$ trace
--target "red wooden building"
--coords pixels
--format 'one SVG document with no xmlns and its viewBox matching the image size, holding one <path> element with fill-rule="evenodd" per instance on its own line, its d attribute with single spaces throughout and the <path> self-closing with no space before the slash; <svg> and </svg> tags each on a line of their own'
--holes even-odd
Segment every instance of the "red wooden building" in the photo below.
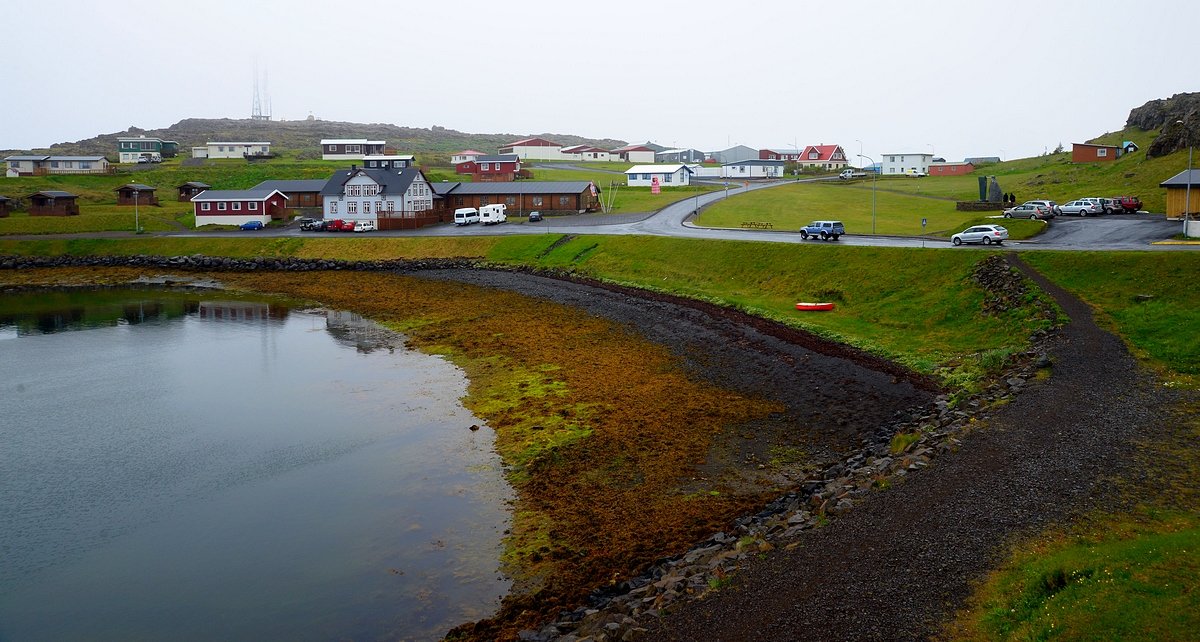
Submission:
<svg viewBox="0 0 1200 642">
<path fill-rule="evenodd" d="M 1121 155 L 1121 148 L 1117 146 L 1105 145 L 1074 143 L 1072 147 L 1072 162 L 1080 163 L 1091 162 L 1103 162 L 1116 160 Z"/>
<path fill-rule="evenodd" d="M 79 208 L 76 202 L 77 195 L 64 191 L 46 190 L 29 195 L 30 208 L 28 213 L 32 216 L 70 216 L 79 214 Z"/>
<path fill-rule="evenodd" d="M 126 206 L 143 205 L 157 205 L 156 188 L 148 185 L 135 183 L 131 183 L 114 189 L 117 193 L 117 205 Z"/>
<path fill-rule="evenodd" d="M 480 156 L 472 160 L 461 162 L 456 165 L 456 174 L 470 174 L 475 182 L 513 182 L 521 168 L 518 156 L 514 154 L 504 154 L 502 155 Z"/>
<path fill-rule="evenodd" d="M 285 217 L 287 196 L 278 190 L 250 189 L 248 190 L 207 190 L 192 198 L 197 227 L 210 224 L 237 225 L 256 220 L 265 223 L 272 219 L 281 219 Z"/>
<path fill-rule="evenodd" d="M 550 213 L 573 214 L 600 209 L 599 190 L 590 181 L 520 181 L 509 183 L 489 183 L 485 182 L 461 183 L 432 183 L 431 187 L 440 198 L 434 202 L 434 207 L 445 213 L 459 208 L 470 207 L 478 208 L 484 205 L 504 204 L 509 215 L 522 215 L 530 211 L 538 211 L 544 214 Z"/>
<path fill-rule="evenodd" d="M 974 165 L 968 162 L 956 163 L 951 163 L 933 163 L 928 166 L 928 174 L 931 176 L 952 176 L 968 174 L 976 170 Z"/>
</svg>

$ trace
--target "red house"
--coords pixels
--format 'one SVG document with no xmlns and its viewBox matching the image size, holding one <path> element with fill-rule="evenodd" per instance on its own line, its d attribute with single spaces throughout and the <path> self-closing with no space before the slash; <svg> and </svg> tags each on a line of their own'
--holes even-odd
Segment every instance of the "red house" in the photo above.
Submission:
<svg viewBox="0 0 1200 642">
<path fill-rule="evenodd" d="M 928 174 L 931 176 L 953 176 L 969 174 L 977 168 L 970 162 L 952 163 L 946 163 L 933 163 L 928 166 Z"/>
<path fill-rule="evenodd" d="M 839 145 L 821 145 L 810 145 L 802 152 L 799 164 L 805 167 L 815 167 L 828 170 L 841 169 L 849 165 L 843 148 Z"/>
<path fill-rule="evenodd" d="M 260 221 L 265 224 L 272 219 L 281 219 L 285 217 L 287 196 L 276 189 L 251 189 L 247 190 L 206 190 L 192 198 L 197 227 L 210 224 L 237 225 L 252 221 Z"/>
<path fill-rule="evenodd" d="M 1080 163 L 1091 162 L 1103 162 L 1116 160 L 1121 154 L 1121 148 L 1117 146 L 1074 143 L 1072 147 L 1072 162 Z"/>
<path fill-rule="evenodd" d="M 76 202 L 77 195 L 64 191 L 46 190 L 29 195 L 30 206 L 29 211 L 30 216 L 70 216 L 79 214 L 79 208 Z"/>
<path fill-rule="evenodd" d="M 521 170 L 518 156 L 514 154 L 502 154 L 504 155 L 480 156 L 472 160 L 459 163 L 455 166 L 457 174 L 470 174 L 475 182 L 509 182 L 515 180 L 517 173 Z"/>
</svg>

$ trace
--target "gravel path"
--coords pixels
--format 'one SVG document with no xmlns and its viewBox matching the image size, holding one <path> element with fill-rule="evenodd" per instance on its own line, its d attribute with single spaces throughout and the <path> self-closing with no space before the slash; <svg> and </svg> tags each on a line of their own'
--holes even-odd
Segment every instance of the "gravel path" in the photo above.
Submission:
<svg viewBox="0 0 1200 642">
<path fill-rule="evenodd" d="M 1107 480 L 1131 461 L 1134 441 L 1148 434 L 1170 396 L 1139 368 L 1118 338 L 1096 326 L 1088 307 L 1011 256 L 1009 260 L 1058 301 L 1072 320 L 1054 340 L 1052 378 L 1032 385 L 966 437 L 960 450 L 942 457 L 933 466 L 885 492 L 876 493 L 826 527 L 802 535 L 796 549 L 779 550 L 749 564 L 728 586 L 701 601 L 685 603 L 657 622 L 648 623 L 651 640 L 920 640 L 935 635 L 939 626 L 968 595 L 970 583 L 995 565 L 1011 537 L 1033 532 L 1113 499 Z"/>
</svg>

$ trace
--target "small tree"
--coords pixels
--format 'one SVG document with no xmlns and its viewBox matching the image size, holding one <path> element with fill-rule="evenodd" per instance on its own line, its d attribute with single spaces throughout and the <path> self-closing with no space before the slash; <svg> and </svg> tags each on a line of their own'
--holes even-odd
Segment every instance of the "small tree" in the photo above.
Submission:
<svg viewBox="0 0 1200 642">
<path fill-rule="evenodd" d="M 785 175 L 795 175 L 799 173 L 799 165 L 797 161 L 789 160 L 785 162 L 784 167 L 784 171 Z"/>
</svg>

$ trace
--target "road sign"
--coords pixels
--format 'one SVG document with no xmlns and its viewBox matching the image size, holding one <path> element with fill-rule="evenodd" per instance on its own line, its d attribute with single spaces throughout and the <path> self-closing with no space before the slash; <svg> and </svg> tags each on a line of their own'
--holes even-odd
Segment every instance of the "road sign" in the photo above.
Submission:
<svg viewBox="0 0 1200 642">
<path fill-rule="evenodd" d="M 921 223 L 923 229 L 925 228 L 927 224 L 927 220 L 926 218 L 922 218 Z"/>
</svg>

